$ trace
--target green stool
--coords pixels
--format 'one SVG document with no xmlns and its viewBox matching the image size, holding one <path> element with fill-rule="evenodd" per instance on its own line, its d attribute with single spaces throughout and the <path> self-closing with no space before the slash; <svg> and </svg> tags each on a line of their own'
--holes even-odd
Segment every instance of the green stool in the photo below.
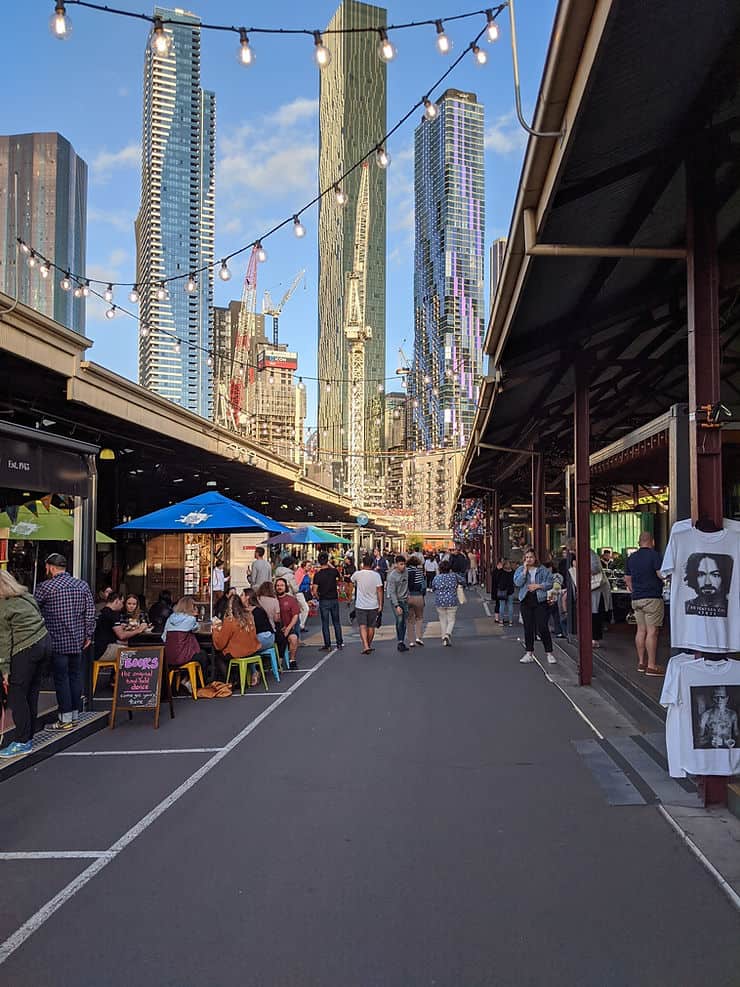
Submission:
<svg viewBox="0 0 740 987">
<path fill-rule="evenodd" d="M 254 655 L 252 656 L 237 658 L 231 658 L 228 665 L 226 680 L 229 681 L 233 664 L 239 667 L 240 690 L 242 696 L 248 687 L 247 674 L 249 664 L 258 664 L 265 691 L 268 691 L 268 687 L 262 660 L 261 655 Z"/>
</svg>

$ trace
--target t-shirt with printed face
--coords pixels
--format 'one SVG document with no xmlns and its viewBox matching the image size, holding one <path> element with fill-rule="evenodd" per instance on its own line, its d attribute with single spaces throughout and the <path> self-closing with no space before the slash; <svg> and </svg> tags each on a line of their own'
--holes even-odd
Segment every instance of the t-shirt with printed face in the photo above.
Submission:
<svg viewBox="0 0 740 987">
<path fill-rule="evenodd" d="M 681 778 L 685 772 L 696 775 L 734 775 L 740 771 L 740 661 L 725 659 L 716 661 L 700 659 L 678 661 L 673 674 L 667 674 L 660 700 L 662 705 L 677 711 L 677 723 L 666 734 L 670 775 Z M 671 658 L 669 673 L 675 660 Z"/>
<path fill-rule="evenodd" d="M 674 525 L 661 569 L 663 575 L 672 575 L 670 604 L 671 616 L 671 646 L 706 652 L 721 653 L 740 651 L 740 532 L 723 529 L 717 532 L 702 532 L 693 527 L 680 527 L 677 531 Z"/>
<path fill-rule="evenodd" d="M 632 600 L 662 598 L 663 584 L 657 573 L 661 569 L 662 561 L 661 555 L 654 548 L 644 547 L 640 548 L 626 559 L 625 573 L 631 577 L 632 583 Z"/>
<path fill-rule="evenodd" d="M 352 573 L 351 580 L 356 585 L 356 599 L 355 604 L 357 609 L 366 610 L 373 610 L 379 608 L 377 589 L 383 585 L 380 573 L 376 570 L 362 569 Z"/>
</svg>

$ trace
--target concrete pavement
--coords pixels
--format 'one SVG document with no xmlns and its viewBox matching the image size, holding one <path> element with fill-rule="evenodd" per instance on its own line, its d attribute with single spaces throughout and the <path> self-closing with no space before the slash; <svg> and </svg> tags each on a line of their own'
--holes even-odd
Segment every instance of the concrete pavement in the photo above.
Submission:
<svg viewBox="0 0 740 987">
<path fill-rule="evenodd" d="M 740 981 L 740 921 L 727 899 L 651 803 L 614 805 L 576 747 L 595 735 L 536 665 L 520 666 L 517 643 L 492 635 L 479 602 L 465 606 L 453 649 L 430 637 L 425 648 L 399 655 L 392 641 L 380 641 L 373 655 L 361 656 L 356 642 L 320 661 L 316 648 L 301 649 L 302 669 L 271 689 L 221 701 L 179 701 L 174 723 L 163 716 L 159 732 L 142 716 L 101 733 L 4 784 L 1 789 L 0 982 L 24 986 L 153 983 L 175 987 L 395 985 L 638 985 L 706 983 L 730 987 Z"/>
</svg>

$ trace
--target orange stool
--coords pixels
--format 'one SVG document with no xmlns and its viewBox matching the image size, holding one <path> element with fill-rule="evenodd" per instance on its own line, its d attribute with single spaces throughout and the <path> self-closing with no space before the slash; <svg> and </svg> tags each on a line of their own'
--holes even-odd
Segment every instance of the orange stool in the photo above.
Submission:
<svg viewBox="0 0 740 987">
<path fill-rule="evenodd" d="M 92 690 L 93 696 L 95 692 L 100 669 L 105 668 L 110 668 L 114 670 L 117 668 L 118 660 L 104 659 L 93 660 L 92 673 Z"/>
<path fill-rule="evenodd" d="M 182 673 L 187 672 L 191 688 L 192 698 L 197 701 L 198 681 L 202 689 L 205 686 L 201 664 L 196 661 L 191 661 L 179 666 L 171 666 L 169 669 L 169 682 L 170 690 L 172 690 L 173 680 L 176 676 L 175 683 L 175 689 L 179 689 Z"/>
</svg>

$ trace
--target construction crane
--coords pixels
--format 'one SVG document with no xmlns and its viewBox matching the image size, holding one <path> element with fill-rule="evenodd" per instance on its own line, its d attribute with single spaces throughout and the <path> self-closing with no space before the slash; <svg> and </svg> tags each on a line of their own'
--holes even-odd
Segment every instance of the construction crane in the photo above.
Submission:
<svg viewBox="0 0 740 987">
<path fill-rule="evenodd" d="M 398 347 L 399 361 L 399 365 L 396 370 L 396 376 L 403 377 L 410 373 L 410 361 L 406 355 L 402 345 Z"/>
<path fill-rule="evenodd" d="M 305 275 L 305 269 L 301 269 L 298 273 L 278 304 L 274 305 L 270 292 L 267 289 L 264 294 L 262 309 L 263 315 L 272 317 L 273 339 L 273 345 L 277 348 L 279 337 L 279 317 L 285 305 L 292 296 Z"/>
<path fill-rule="evenodd" d="M 250 255 L 245 275 L 237 325 L 237 329 L 228 392 L 228 412 L 230 420 L 236 430 L 241 430 L 244 401 L 247 384 L 254 382 L 254 368 L 249 366 L 250 340 L 255 336 L 255 318 L 257 283 L 257 270 L 258 264 L 257 247 L 254 247 Z"/>
<path fill-rule="evenodd" d="M 353 269 L 345 275 L 345 310 L 344 329 L 345 337 L 349 344 L 349 376 L 350 384 L 348 493 L 356 505 L 363 505 L 365 498 L 366 450 L 365 428 L 366 404 L 365 344 L 372 337 L 372 328 L 366 324 L 367 247 L 370 218 L 369 180 L 367 163 L 362 164 L 356 213 Z"/>
</svg>

